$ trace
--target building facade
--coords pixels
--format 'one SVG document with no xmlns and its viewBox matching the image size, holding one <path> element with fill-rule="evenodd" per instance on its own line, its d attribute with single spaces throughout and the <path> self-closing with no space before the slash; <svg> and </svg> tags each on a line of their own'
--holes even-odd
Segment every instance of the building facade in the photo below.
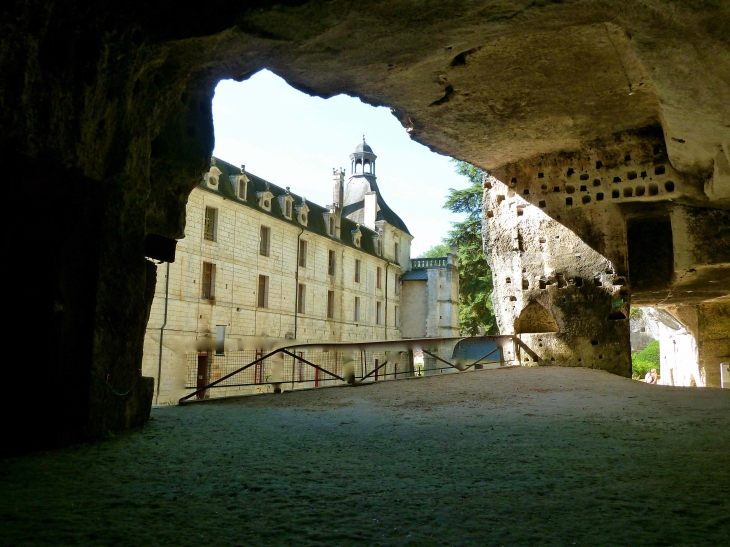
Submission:
<svg viewBox="0 0 730 547">
<path fill-rule="evenodd" d="M 333 170 L 333 203 L 325 207 L 309 202 L 305 198 L 216 158 L 188 200 L 186 237 L 178 242 L 175 262 L 159 268 L 156 290 L 145 340 L 143 374 L 156 377 L 156 400 L 159 404 L 173 402 L 197 386 L 215 378 L 197 373 L 195 353 L 255 352 L 252 357 L 274 347 L 315 342 L 362 342 L 402 338 L 402 300 L 410 285 L 402 282 L 403 274 L 410 269 L 410 248 L 413 237 L 401 219 L 387 206 L 378 189 L 375 174 L 375 155 L 364 140 L 351 156 L 351 175 L 345 184 L 345 171 Z M 264 380 L 262 373 L 255 381 Z"/>
</svg>

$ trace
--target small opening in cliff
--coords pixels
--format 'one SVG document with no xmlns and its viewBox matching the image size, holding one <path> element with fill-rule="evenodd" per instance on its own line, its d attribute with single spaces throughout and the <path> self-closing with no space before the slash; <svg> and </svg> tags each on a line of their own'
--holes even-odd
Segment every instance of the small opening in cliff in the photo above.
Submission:
<svg viewBox="0 0 730 547">
<path fill-rule="evenodd" d="M 647 290 L 654 291 L 663 289 L 669 286 L 674 267 L 674 257 L 672 227 L 669 215 L 630 219 L 626 226 L 629 264 L 629 279 L 634 290 Z"/>
</svg>

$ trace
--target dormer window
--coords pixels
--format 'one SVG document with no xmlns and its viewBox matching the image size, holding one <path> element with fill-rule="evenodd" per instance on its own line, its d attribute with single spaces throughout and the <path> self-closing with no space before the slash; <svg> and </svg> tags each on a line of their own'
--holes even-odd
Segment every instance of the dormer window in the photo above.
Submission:
<svg viewBox="0 0 730 547">
<path fill-rule="evenodd" d="M 288 194 L 279 196 L 278 199 L 284 217 L 290 220 L 292 219 L 293 202 L 293 198 Z"/>
<path fill-rule="evenodd" d="M 244 171 L 242 166 L 240 174 L 236 175 L 230 175 L 229 178 L 231 184 L 231 188 L 234 193 L 238 199 L 242 201 L 246 201 L 247 197 L 248 183 L 250 180 L 246 175 Z"/>
<path fill-rule="evenodd" d="M 380 235 L 376 235 L 374 236 L 373 237 L 373 242 L 375 249 L 376 253 L 378 256 L 382 256 L 382 238 Z"/>
<path fill-rule="evenodd" d="M 360 226 L 358 225 L 356 229 L 351 231 L 352 235 L 352 239 L 353 243 L 356 247 L 360 248 L 361 244 L 361 235 Z"/>
<path fill-rule="evenodd" d="M 211 166 L 208 172 L 204 174 L 204 181 L 209 188 L 218 190 L 219 177 L 223 172 L 215 166 L 214 160 L 212 160 Z"/>
<path fill-rule="evenodd" d="M 271 204 L 274 197 L 272 193 L 268 190 L 263 192 L 258 192 L 257 195 L 259 207 L 266 211 L 271 212 Z"/>
<path fill-rule="evenodd" d="M 332 237 L 337 237 L 337 232 L 335 214 L 331 211 L 322 214 L 325 223 L 325 227 L 328 235 Z"/>
<path fill-rule="evenodd" d="M 309 209 L 306 202 L 306 198 L 302 198 L 302 204 L 294 207 L 295 212 L 298 218 L 298 222 L 303 226 L 307 226 Z"/>
</svg>

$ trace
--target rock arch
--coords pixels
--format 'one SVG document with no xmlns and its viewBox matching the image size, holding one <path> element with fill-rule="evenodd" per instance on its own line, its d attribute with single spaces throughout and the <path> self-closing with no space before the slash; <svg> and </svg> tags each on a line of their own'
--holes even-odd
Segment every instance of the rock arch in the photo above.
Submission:
<svg viewBox="0 0 730 547">
<path fill-rule="evenodd" d="M 539 333 L 558 332 L 559 328 L 551 312 L 536 301 L 532 301 L 524 308 L 515 322 L 515 334 L 530 333 Z"/>
</svg>

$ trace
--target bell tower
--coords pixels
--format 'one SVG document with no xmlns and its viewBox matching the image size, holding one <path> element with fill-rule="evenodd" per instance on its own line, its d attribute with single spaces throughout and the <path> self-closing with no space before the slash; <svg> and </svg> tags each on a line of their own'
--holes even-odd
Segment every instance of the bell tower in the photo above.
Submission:
<svg viewBox="0 0 730 547">
<path fill-rule="evenodd" d="M 363 137 L 363 141 L 356 148 L 355 152 L 350 155 L 351 163 L 351 176 L 356 176 L 375 177 L 375 161 L 377 157 L 373 152 L 370 146 L 366 143 L 364 134 Z"/>
</svg>

